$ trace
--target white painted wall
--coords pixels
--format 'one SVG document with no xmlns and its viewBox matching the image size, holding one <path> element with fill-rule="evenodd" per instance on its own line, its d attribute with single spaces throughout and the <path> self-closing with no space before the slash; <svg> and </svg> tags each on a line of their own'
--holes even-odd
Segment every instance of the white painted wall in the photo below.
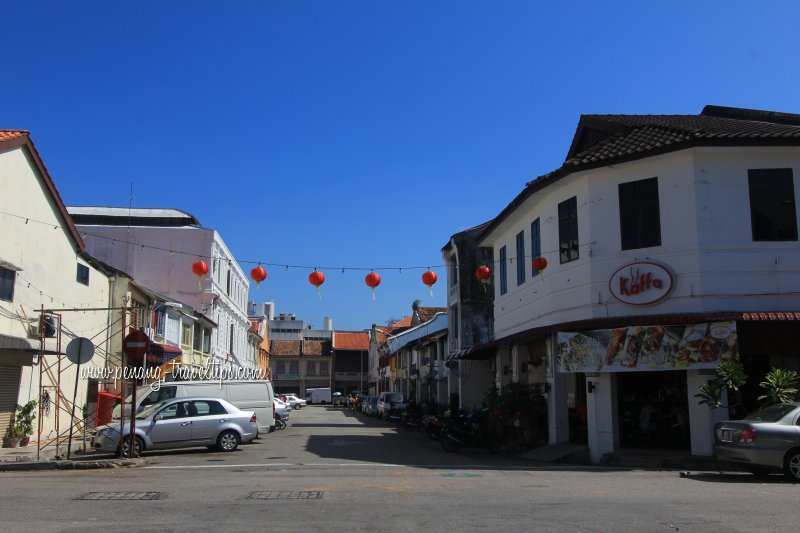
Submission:
<svg viewBox="0 0 800 533">
<path fill-rule="evenodd" d="M 531 280 L 529 256 L 525 283 L 516 286 L 516 260 L 508 266 L 508 293 L 500 296 L 499 269 L 495 263 L 495 330 L 497 339 L 537 326 L 592 318 L 644 314 L 746 309 L 759 310 L 788 310 L 797 308 L 800 286 L 800 268 L 793 259 L 800 248 L 797 242 L 751 242 L 747 169 L 789 167 L 794 169 L 796 196 L 800 195 L 800 148 L 767 147 L 763 148 L 697 148 L 570 175 L 527 199 L 516 211 L 487 237 L 483 244 L 494 248 L 495 261 L 499 261 L 499 249 L 505 245 L 509 259 L 516 257 L 516 234 L 525 230 L 526 255 L 530 256 L 530 223 L 540 217 L 543 256 L 549 261 L 544 274 Z M 658 176 L 661 219 L 662 246 L 621 252 L 617 184 Z M 607 282 L 615 270 L 627 262 L 645 258 L 656 259 L 670 266 L 676 274 L 676 285 L 670 297 L 654 306 L 634 307 L 615 301 L 610 294 Z M 577 196 L 580 254 L 578 261 L 559 264 L 557 205 L 572 196 Z"/>
<path fill-rule="evenodd" d="M 38 319 L 40 308 L 104 308 L 109 306 L 109 281 L 107 276 L 93 267 L 77 254 L 76 245 L 66 229 L 67 223 L 57 210 L 57 205 L 24 148 L 17 148 L 0 153 L 0 179 L 3 185 L 3 193 L 0 198 L 0 258 L 22 268 L 17 274 L 12 302 L 0 301 L 0 334 L 28 339 L 29 334 L 25 319 Z M 65 332 L 62 338 L 62 350 L 74 336 L 105 340 L 108 313 L 104 311 L 61 312 Z M 31 366 L 31 355 L 15 351 L 0 352 L 0 364 L 22 365 L 21 386 L 17 402 L 22 404 L 39 397 L 39 366 Z M 62 407 L 67 400 L 71 403 L 77 374 L 76 368 L 65 360 L 61 374 Z M 43 436 L 53 436 L 57 413 L 53 396 L 53 407 L 48 418 L 44 420 Z M 76 281 L 78 263 L 89 267 L 89 285 L 83 285 Z M 80 380 L 76 403 L 80 408 L 85 402 L 87 380 Z M 87 366 L 103 366 L 104 353 L 97 353 Z M 68 413 L 60 412 L 61 431 L 65 430 L 69 421 Z M 44 385 L 57 383 L 54 371 L 52 379 L 45 375 Z M 48 354 L 44 359 L 48 363 L 56 360 L 57 356 Z M 98 342 L 100 350 L 104 347 L 104 342 Z M 37 347 L 39 340 L 31 339 Z"/>
<path fill-rule="evenodd" d="M 191 227 L 168 228 L 134 226 L 130 228 L 117 226 L 78 225 L 91 254 L 113 266 L 129 273 L 141 284 L 184 302 L 212 318 L 218 325 L 212 336 L 212 357 L 225 361 L 230 350 L 231 324 L 234 328 L 233 337 L 234 352 L 243 362 L 247 347 L 247 292 L 249 283 L 246 276 L 225 245 L 218 233 L 210 229 Z M 201 257 L 208 262 L 208 257 L 218 258 L 209 262 L 209 274 L 202 279 L 199 287 L 197 277 L 191 272 L 191 265 Z M 146 244 L 145 246 L 125 245 L 126 242 Z M 228 272 L 231 276 L 230 293 L 228 289 Z"/>
</svg>

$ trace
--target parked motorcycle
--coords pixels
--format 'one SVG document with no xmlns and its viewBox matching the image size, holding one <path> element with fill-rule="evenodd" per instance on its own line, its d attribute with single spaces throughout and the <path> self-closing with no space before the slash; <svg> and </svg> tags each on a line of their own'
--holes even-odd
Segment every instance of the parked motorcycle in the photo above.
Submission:
<svg viewBox="0 0 800 533">
<path fill-rule="evenodd" d="M 420 409 L 416 408 L 408 408 L 402 412 L 401 417 L 400 424 L 409 429 L 415 429 L 421 427 L 423 419 L 422 414 Z"/>
<path fill-rule="evenodd" d="M 433 440 L 438 440 L 444 427 L 444 423 L 438 416 L 434 415 L 424 415 L 422 421 L 422 426 L 424 429 L 426 434 Z"/>
<path fill-rule="evenodd" d="M 275 426 L 276 430 L 282 430 L 286 428 L 288 424 L 289 414 L 284 415 L 280 415 L 276 412 L 274 416 L 275 422 Z"/>
<path fill-rule="evenodd" d="M 486 429 L 482 416 L 477 417 L 471 414 L 466 416 L 461 420 L 447 421 L 441 431 L 439 440 L 443 449 L 448 452 L 454 452 L 464 448 L 484 448 L 493 453 L 498 453 L 500 449 L 499 443 L 493 434 Z"/>
</svg>

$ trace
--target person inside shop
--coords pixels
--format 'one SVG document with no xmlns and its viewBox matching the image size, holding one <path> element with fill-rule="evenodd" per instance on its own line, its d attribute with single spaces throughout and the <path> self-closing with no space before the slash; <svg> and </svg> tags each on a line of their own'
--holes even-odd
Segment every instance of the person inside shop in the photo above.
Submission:
<svg viewBox="0 0 800 533">
<path fill-rule="evenodd" d="M 657 428 L 657 422 L 656 417 L 658 413 L 658 410 L 653 401 L 652 398 L 647 398 L 640 411 L 639 418 L 639 430 L 646 436 L 648 444 L 652 445 L 654 441 L 655 432 Z"/>
<path fill-rule="evenodd" d="M 667 416 L 670 432 L 674 442 L 679 445 L 683 444 L 686 439 L 688 428 L 688 417 L 686 412 L 680 403 L 671 400 L 668 404 Z"/>
</svg>

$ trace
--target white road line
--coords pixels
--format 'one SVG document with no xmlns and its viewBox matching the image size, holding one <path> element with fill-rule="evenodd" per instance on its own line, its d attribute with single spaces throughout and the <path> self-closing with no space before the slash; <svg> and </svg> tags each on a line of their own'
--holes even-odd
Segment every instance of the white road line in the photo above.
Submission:
<svg viewBox="0 0 800 533">
<path fill-rule="evenodd" d="M 430 464 L 413 464 L 409 465 L 373 463 L 250 463 L 248 464 L 180 465 L 154 465 L 141 467 L 145 469 L 188 469 L 221 468 L 268 467 L 350 467 L 395 468 L 427 468 L 461 470 L 467 469 L 478 470 L 510 470 L 527 471 L 550 470 L 582 470 L 589 469 L 606 470 L 602 467 L 576 466 L 567 465 L 549 466 L 508 466 L 474 465 Z"/>
</svg>

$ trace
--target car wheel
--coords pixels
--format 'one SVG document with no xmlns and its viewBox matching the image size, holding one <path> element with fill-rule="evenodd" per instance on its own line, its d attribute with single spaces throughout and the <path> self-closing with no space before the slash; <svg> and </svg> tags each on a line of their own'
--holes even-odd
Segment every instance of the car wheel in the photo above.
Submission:
<svg viewBox="0 0 800 533">
<path fill-rule="evenodd" d="M 119 455 L 122 457 L 127 458 L 131 457 L 130 452 L 130 439 L 126 438 L 122 442 Z M 139 457 L 144 449 L 144 443 L 142 439 L 137 436 L 134 440 L 134 448 L 133 452 L 134 456 Z"/>
<path fill-rule="evenodd" d="M 235 431 L 227 430 L 222 432 L 219 436 L 217 440 L 217 447 L 222 451 L 227 452 L 231 452 L 235 450 L 238 446 L 240 442 L 239 435 Z"/>
<path fill-rule="evenodd" d="M 800 448 L 795 448 L 787 453 L 784 460 L 784 473 L 787 479 L 795 483 L 800 482 Z"/>
</svg>

